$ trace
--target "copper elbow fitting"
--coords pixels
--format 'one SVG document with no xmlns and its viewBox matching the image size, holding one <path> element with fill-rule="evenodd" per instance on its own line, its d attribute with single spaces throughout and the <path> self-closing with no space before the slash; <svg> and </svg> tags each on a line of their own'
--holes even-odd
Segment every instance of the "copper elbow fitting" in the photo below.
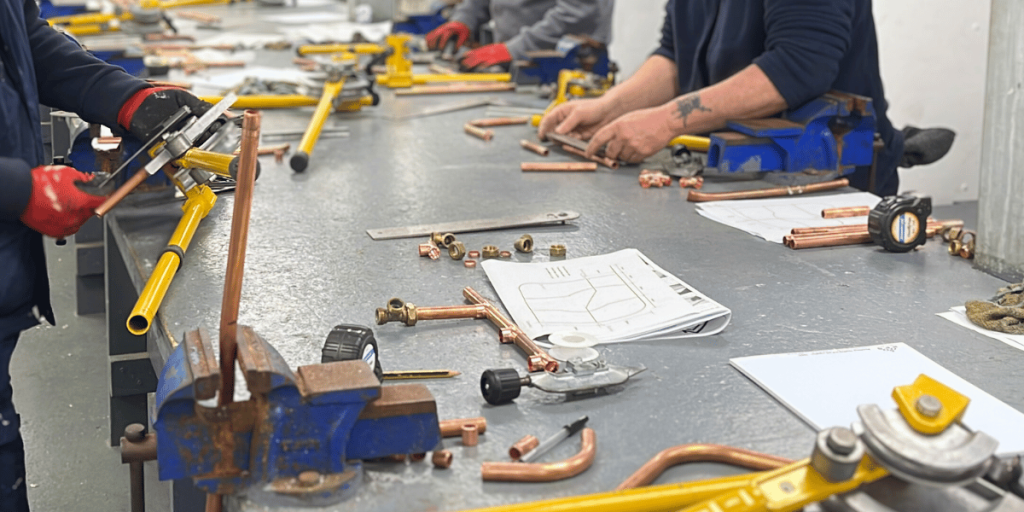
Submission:
<svg viewBox="0 0 1024 512">
<path fill-rule="evenodd" d="M 450 467 L 453 459 L 453 456 L 451 452 L 447 450 L 438 450 L 433 452 L 431 460 L 434 466 L 440 469 L 446 469 Z"/>
<path fill-rule="evenodd" d="M 447 247 L 456 241 L 456 236 L 452 233 L 443 233 L 435 232 L 431 234 L 431 241 L 436 245 L 441 248 L 445 248 Z"/>
<path fill-rule="evenodd" d="M 445 438 L 454 437 L 458 437 L 462 435 L 462 429 L 464 425 L 471 424 L 475 426 L 478 434 L 482 434 L 486 432 L 487 426 L 487 420 L 483 417 L 477 417 L 473 418 L 467 418 L 446 420 L 438 422 L 441 436 Z"/>
<path fill-rule="evenodd" d="M 759 471 L 774 469 L 793 462 L 789 459 L 733 447 L 713 444 L 685 444 L 665 449 L 657 454 L 617 487 L 616 490 L 630 489 L 647 485 L 651 483 L 668 468 L 685 463 L 698 462 L 715 462 L 737 466 Z"/>
<path fill-rule="evenodd" d="M 461 428 L 461 435 L 462 445 L 470 447 L 478 445 L 478 431 L 476 425 L 472 423 L 466 423 Z"/>
<path fill-rule="evenodd" d="M 524 253 L 532 253 L 534 246 L 534 241 L 532 236 L 528 234 L 525 234 L 515 241 L 514 246 L 517 251 Z"/>
<path fill-rule="evenodd" d="M 517 461 L 524 455 L 534 449 L 539 445 L 539 439 L 532 435 L 527 435 L 515 443 L 509 450 L 509 455 L 512 460 Z"/>
<path fill-rule="evenodd" d="M 581 448 L 577 454 L 565 460 L 553 463 L 490 462 L 483 463 L 481 470 L 481 475 L 484 481 L 537 482 L 547 482 L 561 480 L 578 475 L 590 467 L 596 454 L 596 434 L 592 429 L 586 428 L 581 431 Z"/>
</svg>

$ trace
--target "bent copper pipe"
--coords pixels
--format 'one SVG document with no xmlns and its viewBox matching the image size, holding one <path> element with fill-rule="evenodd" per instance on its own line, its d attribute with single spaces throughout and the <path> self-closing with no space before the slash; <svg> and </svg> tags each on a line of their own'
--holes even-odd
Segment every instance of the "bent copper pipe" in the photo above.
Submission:
<svg viewBox="0 0 1024 512">
<path fill-rule="evenodd" d="M 482 434 L 486 432 L 487 426 L 487 420 L 483 417 L 477 417 L 473 418 L 465 418 L 440 421 L 439 424 L 441 436 L 445 438 L 452 437 L 461 437 L 463 426 L 471 424 L 475 426 L 478 434 Z"/>
<path fill-rule="evenodd" d="M 592 161 L 613 169 L 619 169 L 619 163 L 615 160 L 606 157 L 596 156 L 587 156 L 585 152 L 578 149 L 572 146 L 562 144 L 562 149 L 568 153 L 581 157 L 586 158 Z"/>
<path fill-rule="evenodd" d="M 794 462 L 790 459 L 734 447 L 714 444 L 685 444 L 665 449 L 657 454 L 618 486 L 616 490 L 630 489 L 647 485 L 651 483 L 668 468 L 682 464 L 694 462 L 717 462 L 759 471 L 775 469 Z"/>
<path fill-rule="evenodd" d="M 575 476 L 583 472 L 592 465 L 596 452 L 596 434 L 592 429 L 586 428 L 581 431 L 581 448 L 577 454 L 560 462 L 550 463 L 492 462 L 482 463 L 481 474 L 484 481 L 534 482 L 547 482 L 561 480 Z"/>
<path fill-rule="evenodd" d="M 501 313 L 496 306 L 470 287 L 463 288 L 463 294 L 466 299 L 476 304 L 485 306 L 487 318 L 498 327 L 501 334 L 500 339 L 504 342 L 509 339 L 527 355 L 529 372 L 540 371 L 556 372 L 559 368 L 559 362 L 542 349 L 516 325 Z"/>
<path fill-rule="evenodd" d="M 138 186 L 142 183 L 149 177 L 149 173 L 144 169 L 140 169 L 137 173 L 119 187 L 98 207 L 94 210 L 95 216 L 102 217 L 114 207 Z"/>
<path fill-rule="evenodd" d="M 871 207 L 867 206 L 857 206 L 853 207 L 849 207 L 827 208 L 822 210 L 822 218 L 830 219 L 831 218 L 843 218 L 867 216 L 870 213 Z"/>
<path fill-rule="evenodd" d="M 707 202 L 711 201 L 744 199 L 778 197 L 832 190 L 848 186 L 849 181 L 845 178 L 837 180 L 794 187 L 779 187 L 745 191 L 714 193 L 689 190 L 687 200 L 691 202 Z"/>
</svg>

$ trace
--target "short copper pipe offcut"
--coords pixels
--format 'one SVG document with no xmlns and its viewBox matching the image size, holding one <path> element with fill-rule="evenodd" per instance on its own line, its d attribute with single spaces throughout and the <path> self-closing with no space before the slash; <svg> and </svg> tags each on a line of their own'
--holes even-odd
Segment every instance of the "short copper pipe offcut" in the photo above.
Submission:
<svg viewBox="0 0 1024 512">
<path fill-rule="evenodd" d="M 657 454 L 617 487 L 616 490 L 630 489 L 647 485 L 651 483 L 668 468 L 682 464 L 696 462 L 717 462 L 759 471 L 775 469 L 793 462 L 792 460 L 776 456 L 728 446 L 713 444 L 685 444 L 665 449 Z"/>
<path fill-rule="evenodd" d="M 462 445 L 469 447 L 476 446 L 478 443 L 478 430 L 475 424 L 471 423 L 462 425 L 461 434 Z"/>
<path fill-rule="evenodd" d="M 597 171 L 597 163 L 593 162 L 523 162 L 520 169 L 525 172 L 568 172 Z"/>
<path fill-rule="evenodd" d="M 534 482 L 546 482 L 562 480 L 580 474 L 592 465 L 596 452 L 596 434 L 592 429 L 586 428 L 581 431 L 581 449 L 576 455 L 562 461 L 551 463 L 491 462 L 482 463 L 481 474 L 484 481 Z"/>
<path fill-rule="evenodd" d="M 462 427 L 470 424 L 475 426 L 478 434 L 482 434 L 486 432 L 487 426 L 487 420 L 483 417 L 477 417 L 473 418 L 466 418 L 446 420 L 439 422 L 440 431 L 442 438 L 459 437 L 462 435 Z"/>
<path fill-rule="evenodd" d="M 562 149 L 567 152 L 576 156 L 583 157 L 612 169 L 619 169 L 619 164 L 617 161 L 610 158 L 597 156 L 587 156 L 585 152 L 578 149 L 572 146 L 566 145 L 562 145 Z"/>
<path fill-rule="evenodd" d="M 713 193 L 690 190 L 687 199 L 691 202 L 704 202 L 724 200 L 730 200 L 777 197 L 796 195 L 837 189 L 848 186 L 849 181 L 845 178 L 837 180 L 794 187 L 780 187 L 734 192 Z"/>
<path fill-rule="evenodd" d="M 448 450 L 438 450 L 433 452 L 432 457 L 432 462 L 434 466 L 440 469 L 446 469 L 450 467 L 453 459 L 452 453 Z"/>
<path fill-rule="evenodd" d="M 870 213 L 871 207 L 867 206 L 857 206 L 853 207 L 849 207 L 827 208 L 822 210 L 822 218 L 830 219 L 833 218 L 843 218 L 867 216 Z"/>
<path fill-rule="evenodd" d="M 539 439 L 532 435 L 527 435 L 515 443 L 509 450 L 509 455 L 512 460 L 517 461 L 523 456 L 535 448 L 539 445 Z"/>
<path fill-rule="evenodd" d="M 530 121 L 530 117 L 501 117 L 497 118 L 487 118 L 470 121 L 471 125 L 483 128 L 488 127 L 522 125 L 528 124 Z"/>
<path fill-rule="evenodd" d="M 491 130 L 484 129 L 469 123 L 464 125 L 464 129 L 465 133 L 472 135 L 485 141 L 489 141 L 494 137 L 494 132 Z"/>
<path fill-rule="evenodd" d="M 550 151 L 548 147 L 526 140 L 521 140 L 520 143 L 521 147 L 542 156 L 547 156 Z"/>
</svg>

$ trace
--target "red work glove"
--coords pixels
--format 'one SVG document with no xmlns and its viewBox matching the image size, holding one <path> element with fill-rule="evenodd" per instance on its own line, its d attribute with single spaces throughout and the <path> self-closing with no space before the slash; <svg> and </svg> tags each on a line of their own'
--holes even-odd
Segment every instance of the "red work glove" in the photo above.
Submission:
<svg viewBox="0 0 1024 512">
<path fill-rule="evenodd" d="M 450 21 L 428 33 L 425 38 L 429 50 L 438 50 L 444 48 L 451 37 L 456 36 L 456 50 L 465 44 L 470 36 L 470 28 L 461 22 L 454 21 Z"/>
<path fill-rule="evenodd" d="M 512 61 L 512 57 L 505 45 L 500 43 L 483 46 L 468 52 L 465 55 L 460 61 L 460 67 L 464 70 L 470 71 L 480 69 L 484 69 L 496 65 L 507 65 Z"/>
<path fill-rule="evenodd" d="M 45 235 L 57 238 L 63 238 L 74 234 L 94 214 L 94 210 L 105 201 L 105 197 L 88 194 L 75 186 L 75 181 L 89 181 L 93 176 L 78 171 L 70 167 L 58 165 L 36 167 L 32 169 L 32 190 L 27 206 L 19 218 L 26 226 Z"/>
<path fill-rule="evenodd" d="M 206 113 L 213 106 L 182 89 L 171 87 L 150 87 L 138 91 L 123 104 L 119 111 L 117 119 L 119 125 L 126 129 L 134 136 L 143 142 L 148 141 L 162 123 L 177 112 L 182 106 L 187 105 L 192 109 L 192 115 L 198 117 Z"/>
</svg>

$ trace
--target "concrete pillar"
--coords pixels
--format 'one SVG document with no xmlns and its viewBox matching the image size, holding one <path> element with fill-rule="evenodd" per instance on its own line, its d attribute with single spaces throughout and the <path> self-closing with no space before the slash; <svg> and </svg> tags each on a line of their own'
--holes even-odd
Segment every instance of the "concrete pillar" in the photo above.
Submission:
<svg viewBox="0 0 1024 512">
<path fill-rule="evenodd" d="M 991 19 L 979 194 L 978 243 L 976 250 L 976 263 L 981 269 L 1017 283 L 1024 278 L 1024 3 L 1020 0 L 993 0 Z"/>
</svg>

